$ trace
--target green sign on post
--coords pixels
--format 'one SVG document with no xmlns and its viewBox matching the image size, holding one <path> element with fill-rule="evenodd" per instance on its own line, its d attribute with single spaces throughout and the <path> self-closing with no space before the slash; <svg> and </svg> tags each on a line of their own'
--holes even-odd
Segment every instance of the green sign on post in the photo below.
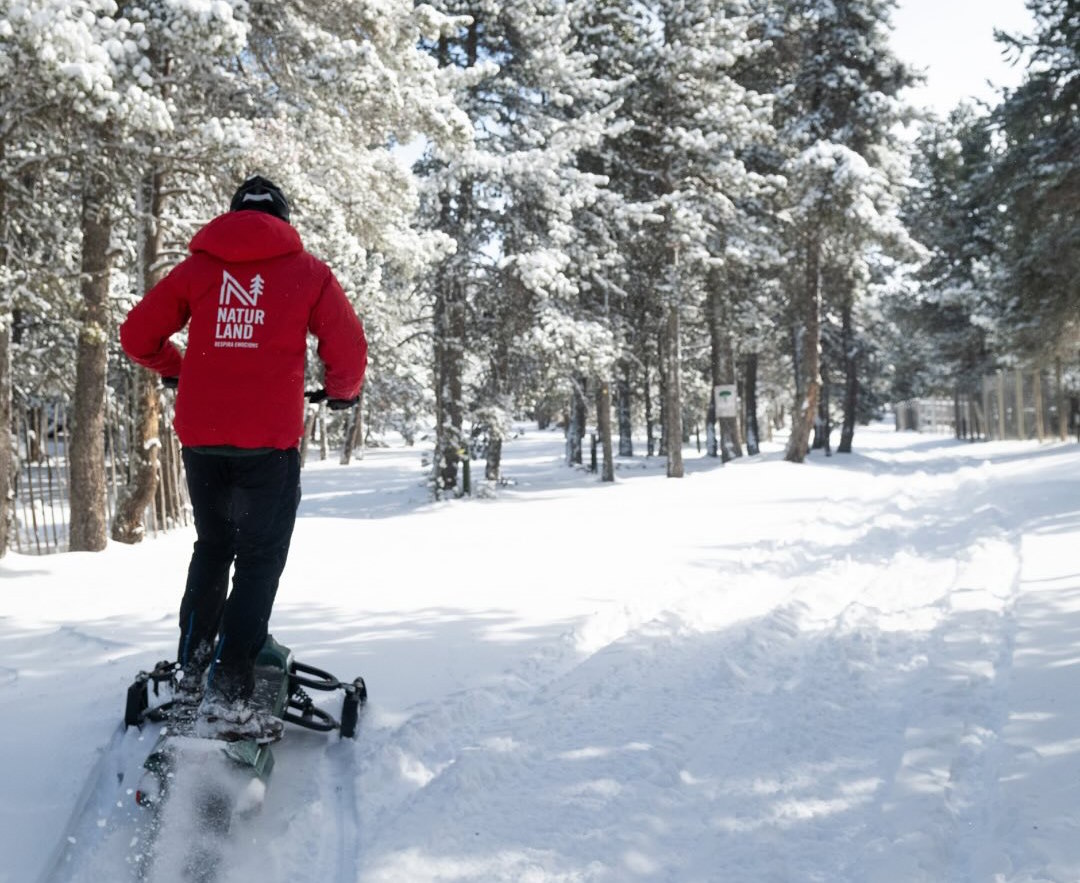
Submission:
<svg viewBox="0 0 1080 883">
<path fill-rule="evenodd" d="M 727 418 L 735 418 L 737 415 L 737 397 L 735 385 L 718 385 L 714 387 L 714 392 L 716 416 L 718 419 Z"/>
</svg>

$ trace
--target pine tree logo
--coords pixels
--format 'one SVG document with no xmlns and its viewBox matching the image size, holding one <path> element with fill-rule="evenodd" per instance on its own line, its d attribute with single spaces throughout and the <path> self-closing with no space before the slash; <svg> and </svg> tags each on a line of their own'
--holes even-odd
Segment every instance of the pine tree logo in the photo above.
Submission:
<svg viewBox="0 0 1080 883">
<path fill-rule="evenodd" d="M 257 301 L 263 290 L 265 282 L 259 273 L 251 280 L 250 289 L 246 288 L 233 276 L 227 270 L 223 270 L 223 277 L 219 299 L 219 304 L 223 306 L 230 306 L 234 298 L 242 305 L 252 307 L 257 306 Z"/>
<path fill-rule="evenodd" d="M 223 275 L 219 298 L 214 334 L 216 347 L 243 348 L 258 348 L 256 329 L 265 323 L 265 311 L 256 307 L 264 291 L 265 281 L 257 272 L 247 288 L 227 270 L 223 270 Z"/>
</svg>

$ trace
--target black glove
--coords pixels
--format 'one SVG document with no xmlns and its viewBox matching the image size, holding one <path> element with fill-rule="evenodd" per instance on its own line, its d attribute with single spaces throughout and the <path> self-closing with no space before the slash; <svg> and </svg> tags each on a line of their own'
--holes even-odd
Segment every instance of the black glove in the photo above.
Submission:
<svg viewBox="0 0 1080 883">
<path fill-rule="evenodd" d="M 179 378 L 174 376 L 170 377 L 161 377 L 162 388 L 174 390 L 178 389 Z"/>
<path fill-rule="evenodd" d="M 325 389 L 318 389 L 320 390 L 304 393 L 310 403 L 317 404 L 325 401 L 331 410 L 343 410 L 353 406 L 359 401 L 359 396 L 349 399 L 344 399 L 330 398 Z"/>
<path fill-rule="evenodd" d="M 355 405 L 359 400 L 359 396 L 348 399 L 339 399 L 331 398 L 327 400 L 327 404 L 330 410 L 338 411 L 339 410 L 344 410 Z"/>
</svg>

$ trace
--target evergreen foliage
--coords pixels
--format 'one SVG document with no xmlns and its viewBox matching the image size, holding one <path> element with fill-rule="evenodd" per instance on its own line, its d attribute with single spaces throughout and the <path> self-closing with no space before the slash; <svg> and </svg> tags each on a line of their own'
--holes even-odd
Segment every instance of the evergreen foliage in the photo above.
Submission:
<svg viewBox="0 0 1080 883">
<path fill-rule="evenodd" d="M 1004 305 L 1016 351 L 1050 356 L 1067 346 L 1076 349 L 1080 303 L 1080 140 L 1080 9 L 1074 0 L 1029 0 L 1028 5 L 1036 20 L 1036 32 L 1029 37 L 1004 37 L 1005 42 L 1027 56 L 1030 61 L 1022 84 L 1007 95 L 993 113 L 994 133 L 1003 140 L 989 197 L 995 200 L 1001 214 L 1001 286 L 1013 295 Z"/>
<path fill-rule="evenodd" d="M 1080 25 L 1074 0 L 1027 0 L 1038 24 L 1032 35 L 999 35 L 1026 76 L 992 108 L 959 107 L 945 119 L 922 120 L 913 143 L 902 131 L 916 119 L 901 97 L 916 75 L 888 46 L 893 0 L 446 0 L 415 5 L 404 0 L 0 0 L 0 425 L 45 401 L 64 401 L 74 412 L 81 461 L 73 471 L 73 548 L 103 544 L 103 420 L 130 418 L 150 451 L 163 402 L 154 377 L 141 377 L 118 352 L 115 326 L 138 297 L 183 254 L 192 232 L 223 209 L 238 180 L 257 172 L 276 180 L 293 202 L 293 220 L 309 249 L 330 263 L 364 318 L 372 352 L 360 419 L 329 430 L 349 446 L 389 430 L 434 443 L 432 484 L 437 494 L 461 492 L 467 459 L 483 457 L 491 486 L 501 480 L 500 453 L 517 418 L 566 427 L 568 463 L 578 464 L 588 431 L 599 432 L 606 480 L 615 477 L 613 453 L 665 454 L 670 476 L 682 475 L 682 442 L 704 427 L 708 452 L 730 460 L 782 425 L 790 430 L 787 458 L 800 461 L 841 422 L 840 451 L 851 450 L 855 427 L 893 400 L 974 389 L 993 368 L 1073 358 L 1080 305 Z M 156 460 L 133 453 L 118 469 L 130 481 L 122 534 L 129 542 L 142 536 L 137 509 L 152 497 Z M 0 441 L 0 554 L 10 526 L 14 440 Z M 714 386 L 739 387 L 740 417 L 716 420 Z"/>
</svg>

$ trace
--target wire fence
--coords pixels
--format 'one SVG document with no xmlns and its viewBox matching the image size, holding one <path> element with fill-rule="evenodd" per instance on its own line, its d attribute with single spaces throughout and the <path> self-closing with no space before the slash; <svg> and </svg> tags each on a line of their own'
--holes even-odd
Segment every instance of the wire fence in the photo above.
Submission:
<svg viewBox="0 0 1080 883">
<path fill-rule="evenodd" d="M 1050 437 L 1066 438 L 1068 430 L 1070 403 L 1062 388 L 1060 378 L 1052 378 L 1045 371 L 998 370 L 982 379 L 981 397 L 986 417 L 989 436 L 996 439 L 1035 439 L 1043 441 Z"/>
<path fill-rule="evenodd" d="M 957 391 L 952 398 L 919 398 L 894 403 L 893 409 L 897 429 L 951 435 L 959 439 L 975 440 L 1006 439 L 1043 441 L 1054 438 L 1066 439 L 1070 426 L 1080 425 L 1080 406 L 1076 396 L 1067 396 L 1060 375 L 1038 370 L 1008 369 L 984 376 L 977 391 Z"/>
<path fill-rule="evenodd" d="M 893 406 L 897 430 L 949 434 L 956 433 L 956 413 L 953 400 L 924 398 L 908 400 L 896 403 Z"/>
<path fill-rule="evenodd" d="M 63 401 L 38 402 L 15 408 L 12 430 L 16 441 L 17 463 L 11 548 L 25 554 L 47 554 L 69 550 L 70 497 L 69 408 Z M 157 437 L 159 443 L 155 495 L 144 511 L 145 535 L 156 536 L 166 530 L 194 523 L 181 454 L 181 445 L 171 425 L 171 397 L 163 397 Z M 117 395 L 111 389 L 107 402 L 105 439 L 106 515 L 110 536 L 117 506 L 126 488 L 134 481 L 137 462 L 132 453 L 137 436 L 133 394 Z M 362 422 L 352 412 L 341 419 L 344 428 L 330 423 L 324 403 L 308 409 L 301 449 L 301 464 L 305 463 L 311 443 L 318 446 L 320 460 L 328 459 L 330 442 L 344 434 L 342 462 L 347 464 L 351 456 L 362 456 Z"/>
<path fill-rule="evenodd" d="M 67 550 L 69 543 L 70 502 L 69 411 L 64 402 L 39 402 L 16 410 L 13 429 L 16 441 L 17 461 L 12 548 L 26 554 L 45 554 Z M 159 429 L 160 443 L 155 497 L 143 514 L 147 534 L 155 536 L 166 529 L 191 523 L 191 512 L 180 454 L 180 445 L 167 418 L 161 417 Z M 135 437 L 134 413 L 110 401 L 106 423 L 106 512 L 110 532 L 119 496 L 133 478 L 132 444 Z"/>
</svg>

